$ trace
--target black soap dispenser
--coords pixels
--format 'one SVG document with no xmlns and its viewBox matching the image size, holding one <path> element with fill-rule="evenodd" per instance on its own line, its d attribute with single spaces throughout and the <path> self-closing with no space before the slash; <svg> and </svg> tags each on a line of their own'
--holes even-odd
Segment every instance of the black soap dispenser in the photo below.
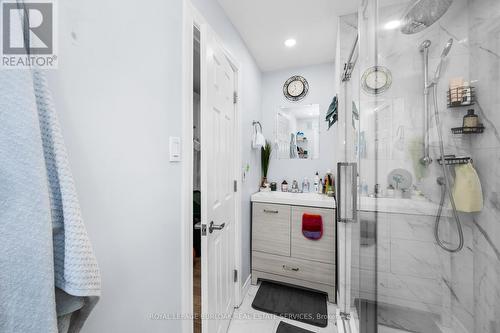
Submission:
<svg viewBox="0 0 500 333">
<path fill-rule="evenodd" d="M 463 119 L 463 125 L 464 131 L 473 131 L 472 127 L 473 128 L 475 128 L 479 126 L 478 114 L 477 116 L 474 112 L 474 109 L 469 109 Z"/>
</svg>

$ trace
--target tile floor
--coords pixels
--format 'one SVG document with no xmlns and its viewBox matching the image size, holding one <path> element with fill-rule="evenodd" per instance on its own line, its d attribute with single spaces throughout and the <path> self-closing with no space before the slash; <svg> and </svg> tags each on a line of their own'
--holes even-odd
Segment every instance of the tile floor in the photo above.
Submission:
<svg viewBox="0 0 500 333">
<path fill-rule="evenodd" d="M 275 333 L 280 321 L 283 321 L 291 324 L 311 331 L 317 333 L 337 333 L 337 329 L 335 323 L 336 304 L 327 303 L 328 314 L 331 318 L 328 322 L 328 327 L 321 328 L 307 324 L 283 318 L 253 309 L 251 305 L 259 287 L 257 286 L 250 286 L 249 290 L 244 299 L 241 306 L 237 309 L 235 309 L 234 316 L 229 328 L 228 333 Z M 409 333 L 406 331 L 402 330 L 379 325 L 378 333 Z M 452 330 L 440 327 L 443 333 L 457 333 Z"/>
<path fill-rule="evenodd" d="M 302 328 L 318 333 L 337 333 L 335 322 L 336 305 L 331 303 L 327 303 L 327 307 L 329 316 L 328 326 L 324 328 L 321 328 L 296 321 L 286 319 L 253 309 L 251 305 L 259 287 L 257 286 L 250 286 L 249 290 L 243 301 L 242 305 L 237 309 L 235 311 L 234 316 L 229 328 L 228 333 L 275 333 L 280 321 L 283 321 Z"/>
</svg>

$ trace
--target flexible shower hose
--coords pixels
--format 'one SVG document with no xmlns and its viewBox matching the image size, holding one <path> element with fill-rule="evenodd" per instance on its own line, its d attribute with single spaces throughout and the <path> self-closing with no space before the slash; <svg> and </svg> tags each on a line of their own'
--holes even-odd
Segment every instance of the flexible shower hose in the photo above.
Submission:
<svg viewBox="0 0 500 333">
<path fill-rule="evenodd" d="M 437 128 L 437 132 L 439 137 L 439 144 L 441 159 L 441 163 L 444 175 L 445 185 L 441 193 L 441 198 L 439 207 L 435 222 L 434 234 L 436 241 L 441 248 L 452 253 L 460 251 L 463 247 L 464 243 L 464 238 L 461 223 L 457 212 L 455 203 L 451 189 L 449 177 L 449 171 L 445 162 L 445 156 L 443 138 L 441 124 L 439 114 L 437 98 L 437 83 L 433 83 L 433 94 L 434 106 L 435 120 Z M 449 199 L 452 207 L 454 219 L 456 224 L 459 237 L 459 243 L 457 247 L 453 248 L 447 247 L 445 243 L 440 239 L 439 232 L 439 228 L 446 192 L 448 193 Z"/>
</svg>

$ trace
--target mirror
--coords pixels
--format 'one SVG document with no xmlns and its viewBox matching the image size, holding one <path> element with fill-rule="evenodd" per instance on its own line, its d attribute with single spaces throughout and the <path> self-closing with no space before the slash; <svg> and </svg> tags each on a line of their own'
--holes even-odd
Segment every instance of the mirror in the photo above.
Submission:
<svg viewBox="0 0 500 333">
<path fill-rule="evenodd" d="M 319 159 L 319 137 L 320 113 L 318 104 L 312 104 L 312 105 L 280 107 L 277 113 L 276 120 L 276 132 L 277 154 L 278 159 Z"/>
</svg>

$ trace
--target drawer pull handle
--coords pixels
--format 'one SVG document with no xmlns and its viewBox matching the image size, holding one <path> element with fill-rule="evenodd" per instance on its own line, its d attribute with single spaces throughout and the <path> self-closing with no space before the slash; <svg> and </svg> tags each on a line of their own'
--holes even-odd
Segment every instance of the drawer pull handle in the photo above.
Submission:
<svg viewBox="0 0 500 333">
<path fill-rule="evenodd" d="M 277 210 L 272 210 L 264 209 L 263 211 L 266 213 L 278 214 L 280 212 Z"/>
<path fill-rule="evenodd" d="M 283 270 L 293 271 L 295 272 L 299 271 L 299 268 L 294 267 L 290 267 L 286 265 L 281 266 L 283 267 Z"/>
</svg>

